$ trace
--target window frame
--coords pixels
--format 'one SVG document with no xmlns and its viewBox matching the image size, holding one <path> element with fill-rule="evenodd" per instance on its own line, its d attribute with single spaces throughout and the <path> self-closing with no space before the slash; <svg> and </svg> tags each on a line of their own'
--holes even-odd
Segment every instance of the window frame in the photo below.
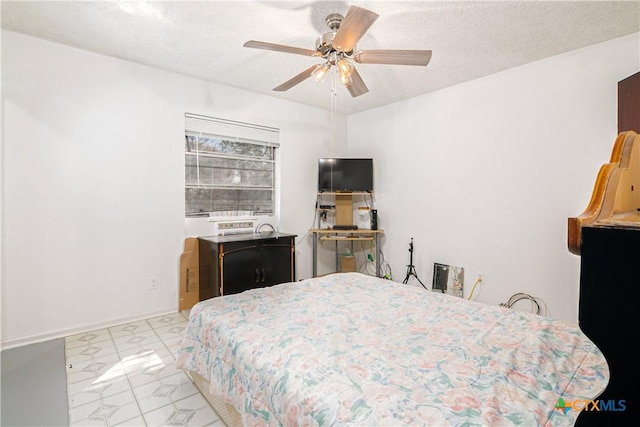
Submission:
<svg viewBox="0 0 640 427">
<path fill-rule="evenodd" d="M 280 200 L 280 151 L 279 136 L 280 130 L 276 128 L 190 113 L 185 113 L 184 172 L 185 203 L 184 212 L 185 218 L 207 217 L 213 219 L 237 218 L 278 217 Z M 188 189 L 201 188 L 214 190 L 249 191 L 271 191 L 270 203 L 272 212 L 262 211 L 229 210 L 225 211 L 219 210 L 192 212 L 187 212 L 188 204 Z M 241 185 L 235 186 L 228 183 L 212 184 L 201 184 L 200 179 L 200 162 L 202 158 L 234 160 L 240 162 L 273 163 L 271 174 L 272 185 Z M 197 142 L 195 154 L 188 149 L 188 137 L 203 138 L 209 138 L 233 143 L 248 144 L 255 146 L 264 146 L 272 150 L 268 159 L 256 156 L 218 152 L 199 152 Z M 188 156 L 195 156 L 196 184 L 188 183 L 188 167 L 194 167 L 189 165 Z M 246 173 L 246 169 L 237 169 L 239 174 Z M 211 176 L 214 177 L 215 171 L 211 171 Z"/>
</svg>

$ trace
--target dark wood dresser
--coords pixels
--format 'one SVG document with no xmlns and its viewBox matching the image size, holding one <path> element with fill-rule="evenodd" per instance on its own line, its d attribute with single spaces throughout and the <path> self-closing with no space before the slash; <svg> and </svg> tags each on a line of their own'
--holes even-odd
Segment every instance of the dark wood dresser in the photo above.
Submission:
<svg viewBox="0 0 640 427">
<path fill-rule="evenodd" d="M 276 232 L 267 233 L 241 234 L 222 236 L 199 237 L 199 276 L 200 300 L 218 296 L 234 294 L 250 289 L 268 286 L 281 283 L 295 281 L 295 235 Z"/>
</svg>

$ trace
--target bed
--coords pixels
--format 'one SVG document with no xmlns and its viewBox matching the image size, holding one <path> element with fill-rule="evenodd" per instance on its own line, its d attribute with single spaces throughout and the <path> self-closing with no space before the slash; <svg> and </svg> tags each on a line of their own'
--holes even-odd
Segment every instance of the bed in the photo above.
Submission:
<svg viewBox="0 0 640 427">
<path fill-rule="evenodd" d="M 574 324 L 502 307 L 493 306 L 357 273 L 338 273 L 202 301 L 192 308 L 177 357 L 177 366 L 189 372 L 208 396 L 217 399 L 216 409 L 229 425 L 299 426 L 304 425 L 573 425 L 580 406 L 598 396 L 609 380 L 608 366 L 601 352 Z"/>
</svg>

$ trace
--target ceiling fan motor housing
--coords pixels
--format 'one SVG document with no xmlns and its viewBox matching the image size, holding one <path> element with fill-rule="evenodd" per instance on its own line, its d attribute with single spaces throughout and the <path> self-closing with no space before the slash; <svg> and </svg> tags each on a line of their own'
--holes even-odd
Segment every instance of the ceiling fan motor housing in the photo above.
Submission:
<svg viewBox="0 0 640 427">
<path fill-rule="evenodd" d="M 333 31 L 334 32 L 329 32 L 324 34 L 317 39 L 316 44 L 316 50 L 324 57 L 330 53 L 333 49 L 332 42 L 337 32 Z"/>
<path fill-rule="evenodd" d="M 316 40 L 316 49 L 320 54 L 323 57 L 328 59 L 331 55 L 331 53 L 339 53 L 332 45 L 333 40 L 337 32 L 330 32 L 324 34 Z M 341 56 L 351 57 L 355 50 L 355 45 L 354 48 L 348 52 L 339 52 Z"/>
<path fill-rule="evenodd" d="M 325 21 L 328 27 L 334 32 L 336 32 L 339 28 L 341 23 L 344 18 L 341 14 L 336 13 L 332 14 L 331 14 L 326 17 Z"/>
<path fill-rule="evenodd" d="M 338 30 L 344 18 L 341 14 L 335 13 L 327 16 L 325 21 L 327 25 L 331 30 L 331 31 L 324 34 L 317 39 L 316 44 L 316 50 L 325 58 L 331 53 L 336 51 L 332 44 Z M 342 52 L 349 57 L 355 50 L 355 45 L 354 48 L 348 52 Z"/>
</svg>

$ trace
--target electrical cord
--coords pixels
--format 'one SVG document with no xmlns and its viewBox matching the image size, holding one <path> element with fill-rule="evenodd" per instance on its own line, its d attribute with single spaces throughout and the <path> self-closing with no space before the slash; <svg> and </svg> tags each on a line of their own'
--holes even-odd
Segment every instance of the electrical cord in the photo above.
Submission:
<svg viewBox="0 0 640 427">
<path fill-rule="evenodd" d="M 365 262 L 359 271 L 369 275 L 376 276 L 375 265 L 375 257 L 373 253 L 373 243 L 372 243 L 368 250 L 368 253 L 365 254 Z M 380 277 L 388 280 L 392 280 L 392 273 L 390 265 L 385 261 L 383 252 L 380 251 Z M 361 243 L 362 251 L 365 252 L 364 244 L 365 243 Z"/>
<path fill-rule="evenodd" d="M 361 266 L 359 272 L 370 275 L 375 275 L 375 269 L 373 273 L 372 273 L 370 268 L 373 263 L 375 259 L 372 254 L 373 244 L 372 242 L 369 248 L 365 248 L 365 245 L 363 241 L 360 241 L 360 249 L 364 254 L 364 261 Z"/>
<path fill-rule="evenodd" d="M 476 281 L 472 288 L 472 289 L 469 296 L 468 295 L 468 300 L 472 300 L 473 295 L 477 287 L 481 282 L 482 284 L 482 279 L 480 276 Z"/>
<path fill-rule="evenodd" d="M 366 249 L 363 241 L 360 243 L 362 252 L 366 252 L 365 257 L 364 263 L 360 269 L 360 272 L 363 273 L 374 276 L 376 275 L 376 273 L 374 265 L 375 261 L 375 257 L 373 253 L 374 247 L 373 242 L 370 242 L 370 246 Z M 392 280 L 391 269 L 384 259 L 384 254 L 380 250 L 380 268 L 381 278 Z M 373 271 L 371 270 L 373 267 Z"/>
<path fill-rule="evenodd" d="M 370 199 L 371 200 L 367 201 L 367 197 L 365 195 L 364 200 L 366 205 L 369 209 L 373 209 L 374 205 L 374 201 L 373 194 L 371 193 L 369 193 L 369 197 Z"/>
<path fill-rule="evenodd" d="M 314 214 L 311 225 L 306 233 L 298 239 L 297 240 L 295 244 L 297 245 L 310 235 L 310 231 L 309 230 L 314 228 L 315 226 L 316 221 L 317 217 L 317 212 L 314 210 Z M 315 205 L 316 207 L 315 209 L 317 209 L 318 204 L 317 200 Z"/>
<path fill-rule="evenodd" d="M 517 293 L 512 295 L 506 303 L 500 303 L 499 306 L 511 308 L 519 301 L 524 300 L 529 300 L 532 304 L 532 310 L 531 312 L 539 315 L 541 314 L 546 316 L 547 310 L 546 304 L 541 300 L 528 294 L 524 293 Z M 544 313 L 542 308 L 544 307 Z"/>
<path fill-rule="evenodd" d="M 369 247 L 365 249 L 365 244 L 361 240 L 360 245 L 361 250 L 364 254 L 364 263 L 360 269 L 360 272 L 363 273 L 374 276 L 376 276 L 375 265 L 375 257 L 373 253 L 374 245 L 371 240 Z M 384 262 L 382 252 L 381 252 L 380 266 L 382 272 Z M 382 278 L 388 278 L 386 274 L 382 274 Z"/>
<path fill-rule="evenodd" d="M 388 280 L 392 280 L 392 271 L 390 266 L 386 261 L 384 255 L 384 254 L 381 249 L 380 252 L 380 260 L 381 278 L 384 278 Z"/>
</svg>

